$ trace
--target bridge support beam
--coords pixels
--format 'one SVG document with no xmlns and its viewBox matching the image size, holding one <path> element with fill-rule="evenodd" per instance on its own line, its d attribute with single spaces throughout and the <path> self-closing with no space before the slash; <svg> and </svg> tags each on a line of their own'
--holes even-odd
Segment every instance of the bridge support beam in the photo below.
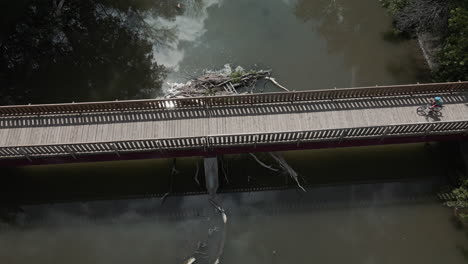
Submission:
<svg viewBox="0 0 468 264">
<path fill-rule="evenodd" d="M 204 158 L 205 180 L 206 186 L 208 193 L 212 196 L 216 195 L 219 185 L 218 164 L 218 162 L 217 157 L 207 157 L 209 158 Z"/>
</svg>

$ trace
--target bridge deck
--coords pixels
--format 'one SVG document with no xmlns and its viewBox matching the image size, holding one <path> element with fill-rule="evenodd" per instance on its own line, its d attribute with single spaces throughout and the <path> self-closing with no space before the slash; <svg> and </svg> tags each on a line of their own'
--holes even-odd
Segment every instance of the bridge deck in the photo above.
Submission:
<svg viewBox="0 0 468 264">
<path fill-rule="evenodd" d="M 431 122 L 438 121 L 455 121 L 468 119 L 467 93 L 458 93 L 443 96 L 446 103 L 442 116 L 436 119 L 417 115 L 415 110 L 419 106 L 426 103 L 431 95 L 391 96 L 369 99 L 357 99 L 323 100 L 306 102 L 261 104 L 257 105 L 220 106 L 207 109 L 198 108 L 192 109 L 180 109 L 108 112 L 77 114 L 59 114 L 53 115 L 0 117 L 0 147 L 100 142 L 165 138 L 176 138 L 231 134 L 281 132 L 321 129 L 345 128 Z"/>
</svg>

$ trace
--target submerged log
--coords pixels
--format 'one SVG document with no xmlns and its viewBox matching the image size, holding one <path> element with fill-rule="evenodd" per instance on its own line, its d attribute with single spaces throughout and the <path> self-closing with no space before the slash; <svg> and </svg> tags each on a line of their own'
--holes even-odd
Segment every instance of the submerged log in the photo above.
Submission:
<svg viewBox="0 0 468 264">
<path fill-rule="evenodd" d="M 161 198 L 161 204 L 165 204 L 164 203 L 167 197 L 171 194 L 173 190 L 174 180 L 174 176 L 180 172 L 176 169 L 176 158 L 174 158 L 171 170 L 170 177 L 169 189 Z"/>
<path fill-rule="evenodd" d="M 215 209 L 221 213 L 224 226 L 223 225 L 222 236 L 221 241 L 217 252 L 216 254 L 216 258 L 214 262 L 214 264 L 218 264 L 220 261 L 221 256 L 222 256 L 225 245 L 227 234 L 227 226 L 226 228 L 228 218 L 227 217 L 225 210 L 212 199 L 210 198 L 209 200 Z"/>
<path fill-rule="evenodd" d="M 199 162 L 197 159 L 196 164 L 196 171 L 194 176 L 194 180 L 197 184 L 199 188 L 200 187 L 201 189 L 201 185 L 199 179 L 198 180 L 200 165 L 199 167 Z"/>
<path fill-rule="evenodd" d="M 303 191 L 306 192 L 305 188 L 301 185 L 299 181 L 297 172 L 295 172 L 293 168 L 289 165 L 283 157 L 277 153 L 270 152 L 270 154 L 272 157 L 272 158 L 276 160 L 286 173 L 288 173 L 292 179 L 293 178 L 296 182 L 297 186 Z"/>
<path fill-rule="evenodd" d="M 255 154 L 251 153 L 248 154 L 251 155 L 257 163 L 261 165 L 263 167 L 273 171 L 278 171 L 278 169 L 276 169 L 266 164 L 261 161 L 260 160 Z"/>
<path fill-rule="evenodd" d="M 191 264 L 195 262 L 196 260 L 196 258 L 192 257 L 189 258 L 182 263 L 185 264 Z"/>
<path fill-rule="evenodd" d="M 221 169 L 223 173 L 226 184 L 229 184 L 228 173 L 227 166 L 225 164 L 226 162 L 223 155 L 218 156 L 221 158 L 219 160 L 221 164 Z"/>
</svg>

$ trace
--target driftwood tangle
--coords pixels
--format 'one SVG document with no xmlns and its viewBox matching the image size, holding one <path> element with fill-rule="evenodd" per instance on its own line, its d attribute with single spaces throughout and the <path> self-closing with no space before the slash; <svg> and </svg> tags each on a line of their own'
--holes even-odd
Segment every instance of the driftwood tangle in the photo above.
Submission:
<svg viewBox="0 0 468 264">
<path fill-rule="evenodd" d="M 193 78 L 185 84 L 168 84 L 172 86 L 166 96 L 168 98 L 193 97 L 217 95 L 226 95 L 244 93 L 253 93 L 259 80 L 265 80 L 269 81 L 282 90 L 289 91 L 289 90 L 281 85 L 273 78 L 271 78 L 271 71 L 262 71 L 264 70 L 246 72 L 241 69 L 237 69 L 233 72 L 210 72 L 196 78 Z M 243 92 L 238 92 L 241 88 Z"/>
</svg>

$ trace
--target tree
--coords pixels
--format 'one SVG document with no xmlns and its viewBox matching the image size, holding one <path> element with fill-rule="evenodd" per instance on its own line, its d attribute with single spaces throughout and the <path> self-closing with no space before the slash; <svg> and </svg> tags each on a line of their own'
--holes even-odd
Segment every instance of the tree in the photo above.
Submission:
<svg viewBox="0 0 468 264">
<path fill-rule="evenodd" d="M 181 12 L 176 6 L 170 8 L 166 1 L 132 0 L 55 0 L 51 1 L 33 0 L 3 2 L 1 8 L 2 12 L 0 40 L 0 103 L 42 103 L 51 102 L 125 99 L 145 97 L 159 90 L 166 73 L 165 68 L 155 62 L 152 53 L 155 42 L 170 41 L 170 30 L 152 27 L 146 23 L 145 17 L 149 14 L 160 14 L 167 17 L 172 17 Z"/>
<path fill-rule="evenodd" d="M 407 5 L 410 0 L 379 0 L 379 1 L 382 5 L 384 8 L 388 9 L 391 14 L 394 15 L 398 12 L 399 12 Z"/>
<path fill-rule="evenodd" d="M 442 81 L 449 81 L 468 80 L 468 8 L 460 7 L 450 10 L 450 17 L 448 20 L 448 35 L 445 40 L 445 42 L 439 55 L 439 68 L 436 73 L 437 80 Z"/>
<path fill-rule="evenodd" d="M 448 14 L 448 5 L 446 0 L 410 0 L 400 10 L 394 13 L 395 26 L 401 31 L 411 33 L 424 33 L 428 32 L 440 35 L 443 35 L 447 28 Z"/>
</svg>

